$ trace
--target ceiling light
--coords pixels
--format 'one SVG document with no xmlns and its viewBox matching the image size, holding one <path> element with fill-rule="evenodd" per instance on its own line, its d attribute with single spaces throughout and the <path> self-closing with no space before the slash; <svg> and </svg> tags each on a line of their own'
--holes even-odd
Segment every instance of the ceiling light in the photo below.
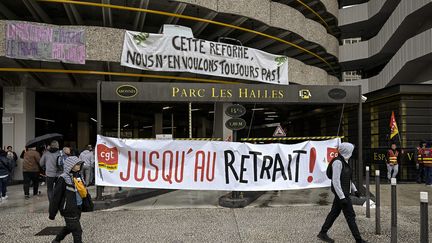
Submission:
<svg viewBox="0 0 432 243">
<path fill-rule="evenodd" d="M 267 117 L 272 118 L 276 118 L 280 116 L 276 115 L 268 115 Z"/>
<path fill-rule="evenodd" d="M 199 109 L 191 109 L 192 112 L 201 110 Z"/>
<path fill-rule="evenodd" d="M 264 108 L 254 108 L 250 110 L 254 111 L 262 111 L 266 109 Z"/>
<path fill-rule="evenodd" d="M 91 121 L 92 119 L 92 121 L 97 123 L 97 120 L 93 118 L 90 118 Z"/>
<path fill-rule="evenodd" d="M 214 114 L 216 112 L 214 111 L 209 111 L 209 114 Z"/>
<path fill-rule="evenodd" d="M 141 128 L 145 129 L 152 128 L 154 126 L 144 126 Z"/>
<path fill-rule="evenodd" d="M 126 124 L 122 127 L 124 128 L 128 127 L 130 124 Z"/>
<path fill-rule="evenodd" d="M 265 120 L 269 121 L 273 121 L 275 119 L 273 118 L 265 118 Z"/>
<path fill-rule="evenodd" d="M 275 114 L 277 113 L 273 111 L 271 112 L 264 112 L 265 115 L 274 114 Z"/>
<path fill-rule="evenodd" d="M 166 107 L 161 108 L 164 110 L 171 109 L 173 107 L 166 106 Z"/>
<path fill-rule="evenodd" d="M 40 118 L 36 117 L 35 120 L 39 120 L 48 122 L 55 123 L 55 120 L 48 119 L 42 118 Z"/>
</svg>

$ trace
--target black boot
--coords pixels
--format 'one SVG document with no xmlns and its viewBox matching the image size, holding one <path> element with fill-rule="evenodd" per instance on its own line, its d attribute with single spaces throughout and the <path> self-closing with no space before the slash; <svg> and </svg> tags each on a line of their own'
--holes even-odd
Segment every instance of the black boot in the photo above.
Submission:
<svg viewBox="0 0 432 243">
<path fill-rule="evenodd" d="M 322 233 L 320 232 L 317 236 L 318 238 L 325 242 L 334 243 L 335 241 L 329 237 L 326 233 Z"/>
</svg>

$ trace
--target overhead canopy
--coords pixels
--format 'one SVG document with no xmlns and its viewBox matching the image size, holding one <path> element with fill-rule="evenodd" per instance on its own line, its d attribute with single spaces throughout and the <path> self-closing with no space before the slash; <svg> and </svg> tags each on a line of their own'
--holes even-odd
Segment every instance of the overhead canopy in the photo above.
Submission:
<svg viewBox="0 0 432 243">
<path fill-rule="evenodd" d="M 116 102 L 217 102 L 256 103 L 281 103 L 304 104 L 352 104 L 361 102 L 361 97 L 360 86 L 342 86 L 296 85 L 279 85 L 257 84 L 215 84 L 193 83 L 158 83 L 136 82 L 101 82 L 101 101 Z"/>
</svg>

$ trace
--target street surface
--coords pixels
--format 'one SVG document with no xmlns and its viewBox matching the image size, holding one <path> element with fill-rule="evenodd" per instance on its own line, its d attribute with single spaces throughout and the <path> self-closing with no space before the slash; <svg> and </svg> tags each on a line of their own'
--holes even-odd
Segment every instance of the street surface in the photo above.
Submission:
<svg viewBox="0 0 432 243">
<path fill-rule="evenodd" d="M 330 208 L 332 197 L 330 190 L 326 189 L 273 192 L 268 192 L 246 208 L 242 209 L 230 209 L 222 208 L 217 205 L 217 198 L 227 192 L 209 191 L 176 191 L 133 203 L 110 209 L 83 214 L 81 221 L 84 230 L 83 237 L 84 242 L 318 242 L 316 235 Z M 59 215 L 54 221 L 48 220 L 47 208 L 46 189 L 42 186 L 42 196 L 24 200 L 21 185 L 10 186 L 10 199 L 0 204 L 0 242 L 50 242 L 55 236 L 34 236 L 46 227 L 61 226 L 65 223 Z M 420 191 L 432 192 L 432 188 L 422 185 L 410 184 L 408 185 L 399 185 L 398 198 L 399 206 L 398 210 L 399 242 L 419 242 L 419 207 L 414 203 L 417 199 L 413 198 Z M 375 229 L 374 209 L 371 211 L 372 219 L 365 218 L 365 209 L 360 206 L 355 206 L 358 224 L 364 238 L 372 242 L 390 242 L 390 207 L 386 204 L 389 185 L 382 185 L 382 235 L 378 236 L 374 235 Z M 337 242 L 354 242 L 342 214 L 329 233 Z M 72 237 L 68 236 L 64 242 L 72 242 Z"/>
</svg>

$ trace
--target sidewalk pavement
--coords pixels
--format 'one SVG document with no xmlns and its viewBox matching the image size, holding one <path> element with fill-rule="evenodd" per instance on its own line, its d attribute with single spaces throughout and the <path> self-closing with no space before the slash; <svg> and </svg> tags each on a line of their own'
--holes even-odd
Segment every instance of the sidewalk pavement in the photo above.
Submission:
<svg viewBox="0 0 432 243">
<path fill-rule="evenodd" d="M 321 242 L 315 237 L 331 207 L 332 194 L 328 188 L 324 189 L 272 192 L 265 194 L 253 204 L 244 209 L 227 209 L 218 207 L 215 203 L 218 192 L 177 191 L 141 201 L 132 207 L 121 207 L 89 213 L 84 213 L 82 217 L 83 235 L 84 242 L 297 242 Z M 3 204 L 0 207 L 0 242 L 50 242 L 55 236 L 35 236 L 36 233 L 49 226 L 64 226 L 64 220 L 59 216 L 53 221 L 48 220 L 48 215 L 44 209 L 42 201 L 46 199 L 46 193 L 40 197 L 32 198 L 25 204 L 17 205 L 13 210 Z M 416 193 L 424 189 L 430 191 L 429 187 L 421 185 L 398 185 L 398 216 L 399 242 L 419 242 L 419 207 L 411 197 L 419 198 Z M 375 235 L 375 225 L 374 212 L 372 208 L 370 220 L 365 217 L 365 209 L 360 206 L 355 206 L 358 224 L 363 236 L 371 242 L 390 242 L 390 207 L 383 203 L 381 210 L 382 235 Z M 338 242 L 354 242 L 342 213 L 329 233 Z M 382 198 L 384 203 L 388 196 L 386 185 L 382 185 Z M 14 197 L 15 192 L 24 201 L 22 191 L 16 192 L 10 191 L 10 197 Z M 195 203 L 197 208 L 187 208 L 180 206 Z M 72 242 L 72 237 L 68 236 L 64 242 Z M 207 206 L 199 206 L 200 203 Z"/>
<path fill-rule="evenodd" d="M 13 213 L 14 212 L 42 213 L 48 213 L 48 201 L 47 190 L 46 185 L 39 186 L 39 190 L 41 194 L 36 196 L 32 196 L 33 188 L 30 188 L 30 199 L 25 199 L 24 197 L 23 184 L 15 185 L 8 186 L 7 191 L 8 199 L 0 202 L 0 212 L 4 213 L 9 212 Z M 104 190 L 103 196 L 112 199 L 102 203 L 112 203 L 113 201 L 120 200 L 128 196 L 134 196 L 147 192 L 154 191 L 152 190 L 128 188 L 122 188 L 122 191 L 119 192 L 119 188 L 115 187 L 106 187 Z M 96 198 L 96 187 L 91 185 L 88 189 L 90 194 L 93 199 Z"/>
</svg>

